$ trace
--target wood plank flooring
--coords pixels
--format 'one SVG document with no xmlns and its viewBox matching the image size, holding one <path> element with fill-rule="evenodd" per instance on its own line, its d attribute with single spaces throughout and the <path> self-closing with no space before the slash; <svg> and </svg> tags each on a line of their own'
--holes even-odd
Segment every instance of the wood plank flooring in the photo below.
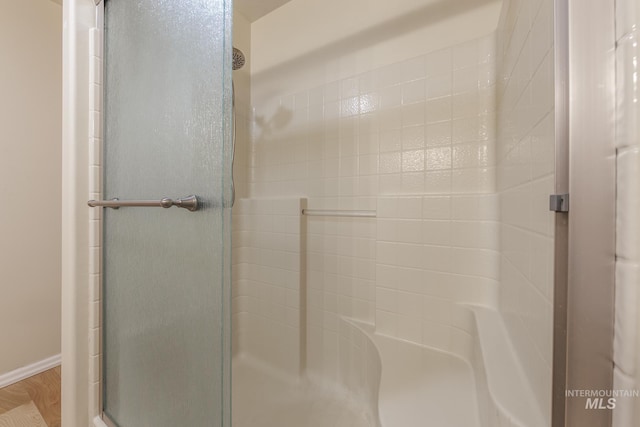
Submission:
<svg viewBox="0 0 640 427">
<path fill-rule="evenodd" d="M 61 427 L 61 368 L 59 366 L 1 389 L 0 390 L 0 415 L 32 402 L 35 407 L 42 417 L 48 427 Z"/>
<path fill-rule="evenodd" d="M 0 415 L 0 427 L 48 427 L 41 414 L 32 400 L 28 403 L 20 406 Z"/>
</svg>

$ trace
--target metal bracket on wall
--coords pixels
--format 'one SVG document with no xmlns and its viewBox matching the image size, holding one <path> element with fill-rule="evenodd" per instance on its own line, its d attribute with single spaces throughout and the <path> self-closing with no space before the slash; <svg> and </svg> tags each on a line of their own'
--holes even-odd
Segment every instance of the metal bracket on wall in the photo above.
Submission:
<svg viewBox="0 0 640 427">
<path fill-rule="evenodd" d="M 550 196 L 549 210 L 555 212 L 569 212 L 569 194 L 554 194 Z"/>
</svg>

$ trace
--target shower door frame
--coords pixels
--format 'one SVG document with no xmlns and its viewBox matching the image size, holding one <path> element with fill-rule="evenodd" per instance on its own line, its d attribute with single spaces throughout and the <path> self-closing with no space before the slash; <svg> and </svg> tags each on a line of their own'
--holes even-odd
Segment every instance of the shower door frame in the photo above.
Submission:
<svg viewBox="0 0 640 427">
<path fill-rule="evenodd" d="M 62 228 L 62 364 L 62 411 L 65 427 L 116 427 L 107 417 L 103 418 L 102 397 L 102 227 L 102 209 L 87 208 L 87 199 L 102 200 L 102 148 L 103 72 L 102 67 L 104 23 L 104 0 L 64 0 L 63 5 L 63 79 Z M 230 407 L 231 394 L 227 393 L 223 407 Z M 230 319 L 230 308 L 225 305 L 223 316 Z M 224 415 L 224 426 L 230 425 L 230 413 Z M 225 132 L 230 134 L 230 120 L 225 119 Z M 230 248 L 225 248 L 223 257 L 230 258 Z M 230 321 L 225 323 L 225 328 L 230 328 Z M 225 345 L 230 349 L 230 342 Z"/>
<path fill-rule="evenodd" d="M 557 212 L 555 216 L 554 235 L 553 327 L 553 343 L 552 392 L 551 427 L 564 427 L 566 405 L 565 398 L 567 367 L 567 307 L 569 236 L 568 212 Z M 555 194 L 569 194 L 569 31 L 568 27 L 569 19 L 568 0 L 554 0 L 554 70 L 555 110 Z"/>
<path fill-rule="evenodd" d="M 613 355 L 616 219 L 615 110 L 615 4 L 613 0 L 593 0 L 586 9 L 584 3 L 574 0 L 555 0 L 556 184 L 556 194 L 570 194 L 570 212 L 556 214 L 555 239 L 553 379 L 552 406 L 552 427 L 611 427 L 611 409 L 587 410 L 582 399 L 568 399 L 564 391 L 574 389 L 609 390 L 613 389 Z"/>
</svg>

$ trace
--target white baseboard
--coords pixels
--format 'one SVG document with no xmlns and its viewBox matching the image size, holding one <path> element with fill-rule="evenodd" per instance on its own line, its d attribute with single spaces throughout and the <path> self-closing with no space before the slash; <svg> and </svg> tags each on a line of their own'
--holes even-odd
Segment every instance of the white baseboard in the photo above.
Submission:
<svg viewBox="0 0 640 427">
<path fill-rule="evenodd" d="M 16 369 L 5 374 L 0 375 L 0 389 L 45 371 L 55 367 L 61 364 L 61 355 L 58 354 L 27 366 Z"/>
</svg>

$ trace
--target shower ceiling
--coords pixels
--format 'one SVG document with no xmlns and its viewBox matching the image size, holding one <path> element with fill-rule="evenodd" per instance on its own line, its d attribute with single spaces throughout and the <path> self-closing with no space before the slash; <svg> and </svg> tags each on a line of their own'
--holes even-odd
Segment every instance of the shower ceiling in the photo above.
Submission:
<svg viewBox="0 0 640 427">
<path fill-rule="evenodd" d="M 251 23 L 274 10 L 287 3 L 292 0 L 235 0 L 234 5 L 235 9 L 247 18 Z"/>
</svg>

